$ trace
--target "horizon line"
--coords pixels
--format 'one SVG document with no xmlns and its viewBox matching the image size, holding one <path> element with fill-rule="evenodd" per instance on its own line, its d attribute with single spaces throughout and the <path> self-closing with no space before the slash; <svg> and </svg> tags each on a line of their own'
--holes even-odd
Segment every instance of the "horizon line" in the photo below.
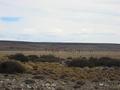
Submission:
<svg viewBox="0 0 120 90">
<path fill-rule="evenodd" d="M 107 43 L 99 42 L 79 42 L 65 41 L 54 41 L 56 42 L 50 41 L 52 42 L 44 41 L 35 41 L 21 40 L 0 40 L 0 42 L 19 42 L 32 43 L 58 43 L 63 44 L 61 43 L 72 44 L 120 44 L 120 43 L 115 43 L 105 42 Z"/>
</svg>

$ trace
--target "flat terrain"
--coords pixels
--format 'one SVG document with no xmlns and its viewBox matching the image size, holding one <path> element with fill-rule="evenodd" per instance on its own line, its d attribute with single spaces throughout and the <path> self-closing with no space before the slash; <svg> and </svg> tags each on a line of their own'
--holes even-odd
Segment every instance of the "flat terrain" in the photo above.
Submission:
<svg viewBox="0 0 120 90">
<path fill-rule="evenodd" d="M 40 42 L 42 43 L 34 42 L 26 42 L 10 41 L 0 41 L 0 55 L 12 54 L 19 53 L 28 54 L 33 55 L 31 54 L 37 55 L 52 54 L 58 57 L 66 58 L 69 57 L 81 57 L 79 56 L 86 57 L 92 57 L 90 56 L 97 57 L 107 57 L 116 58 L 120 58 L 120 44 L 104 44 L 88 43 L 44 43 Z"/>
<path fill-rule="evenodd" d="M 11 54 L 15 55 L 17 53 L 22 53 L 27 56 L 32 55 L 36 55 L 39 57 L 43 55 L 49 55 L 49 54 L 62 58 L 64 61 L 71 57 L 74 58 L 79 57 L 99 57 L 97 58 L 104 57 L 117 58 L 118 61 L 120 58 L 120 44 L 111 44 L 83 43 L 48 43 L 28 42 L 8 41 L 0 41 L 0 66 L 2 62 L 9 61 L 17 61 L 27 69 L 27 71 L 23 73 L 17 73 L 13 74 L 3 73 L 0 74 L 0 90 L 120 90 L 120 67 L 110 67 L 98 66 L 90 68 L 91 67 L 68 67 L 65 63 L 57 62 L 53 62 L 51 63 L 49 57 L 47 60 L 50 62 L 42 62 L 40 61 L 36 62 L 32 61 L 22 62 L 16 59 L 7 59 L 9 58 L 5 56 L 7 55 L 11 55 Z M 12 68 L 13 69 L 9 68 L 15 65 L 10 64 L 9 63 L 6 70 L 15 70 Z M 1 67 L 2 68 L 4 72 L 5 71 L 5 67 Z M 57 59 L 58 62 L 58 58 Z"/>
<path fill-rule="evenodd" d="M 0 51 L 120 51 L 120 44 L 108 44 L 100 43 L 102 44 L 94 43 L 51 43 L 47 42 L 49 43 L 35 42 L 24 42 L 20 41 L 22 42 L 18 41 L 20 42 L 16 41 L 0 41 Z"/>
</svg>

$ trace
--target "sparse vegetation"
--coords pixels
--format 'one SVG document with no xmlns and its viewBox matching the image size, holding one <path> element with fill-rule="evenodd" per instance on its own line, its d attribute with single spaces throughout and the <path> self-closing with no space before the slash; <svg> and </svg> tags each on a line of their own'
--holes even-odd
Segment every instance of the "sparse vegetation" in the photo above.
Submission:
<svg viewBox="0 0 120 90">
<path fill-rule="evenodd" d="M 60 62 L 61 60 L 62 59 L 50 54 L 48 55 L 43 55 L 39 56 L 33 55 L 20 55 L 23 56 L 28 60 L 24 62 L 19 59 L 19 60 L 16 59 L 15 61 L 21 61 L 21 63 L 25 65 L 25 66 L 30 68 L 30 72 L 28 73 L 36 73 L 36 75 L 47 76 L 50 78 L 54 79 L 54 80 L 58 79 L 63 80 L 69 80 L 73 81 L 80 80 L 96 80 L 96 81 L 100 79 L 100 80 L 104 80 L 105 78 L 111 80 L 118 80 L 119 78 L 119 74 L 120 74 L 119 70 L 120 64 L 120 60 L 118 59 L 114 59 L 107 57 L 96 58 L 92 57 L 88 58 L 84 57 L 76 58 L 68 58 L 64 60 L 61 61 L 67 63 L 65 65 L 61 63 L 57 63 Z M 38 76 L 37 78 L 39 78 Z"/>
</svg>

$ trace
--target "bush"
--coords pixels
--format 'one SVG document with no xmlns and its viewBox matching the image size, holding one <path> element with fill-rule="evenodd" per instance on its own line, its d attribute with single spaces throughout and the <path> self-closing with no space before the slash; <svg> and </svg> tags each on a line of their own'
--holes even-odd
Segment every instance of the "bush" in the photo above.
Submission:
<svg viewBox="0 0 120 90">
<path fill-rule="evenodd" d="M 60 58 L 56 57 L 53 55 L 44 55 L 40 56 L 40 57 L 39 61 L 42 62 L 59 62 L 60 60 Z"/>
<path fill-rule="evenodd" d="M 71 67 L 71 66 L 74 67 L 96 67 L 100 66 L 107 67 L 120 67 L 120 60 L 116 59 L 114 59 L 107 57 L 102 57 L 98 59 L 99 58 L 90 57 L 89 59 L 83 58 L 77 58 L 70 61 L 66 63 L 67 65 Z"/>
<path fill-rule="evenodd" d="M 15 73 L 23 73 L 27 70 L 26 69 L 20 62 L 14 61 L 6 61 L 1 63 L 0 64 L 0 73 L 12 73 L 10 74 Z"/>
<path fill-rule="evenodd" d="M 27 62 L 28 61 L 28 57 L 23 54 L 19 53 L 17 54 L 8 56 L 9 59 L 17 60 L 23 62 Z"/>
<path fill-rule="evenodd" d="M 71 67 L 71 66 L 76 67 L 84 67 L 88 65 L 88 60 L 84 57 L 82 58 L 76 58 L 70 61 L 66 62 L 67 65 Z"/>
<path fill-rule="evenodd" d="M 39 57 L 36 55 L 29 55 L 27 56 L 28 60 L 28 61 L 32 61 L 35 62 L 39 60 Z"/>
<path fill-rule="evenodd" d="M 26 56 L 23 54 L 19 53 L 14 55 L 9 55 L 8 58 L 10 59 L 19 61 L 24 62 L 32 61 L 33 62 L 59 62 L 61 59 L 57 57 L 56 57 L 53 55 L 43 55 L 39 57 L 36 55 L 30 55 Z"/>
<path fill-rule="evenodd" d="M 103 57 L 99 59 L 100 63 L 100 65 L 105 66 L 112 67 L 113 66 L 120 67 L 120 60 L 116 59 L 109 58 L 107 57 Z"/>
</svg>

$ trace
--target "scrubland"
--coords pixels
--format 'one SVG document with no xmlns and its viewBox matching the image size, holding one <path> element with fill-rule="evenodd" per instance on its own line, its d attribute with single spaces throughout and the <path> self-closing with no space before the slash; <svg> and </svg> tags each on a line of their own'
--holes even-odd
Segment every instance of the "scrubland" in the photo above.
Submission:
<svg viewBox="0 0 120 90">
<path fill-rule="evenodd" d="M 38 84 L 39 89 L 32 89 L 33 90 L 41 90 L 40 87 L 39 87 L 41 84 L 40 81 L 44 81 L 55 82 L 57 86 L 53 89 L 56 90 L 100 90 L 118 90 L 120 89 L 119 85 L 120 77 L 120 59 L 118 58 L 104 56 L 100 57 L 93 57 L 92 55 L 88 57 L 89 56 L 83 57 L 80 55 L 74 57 L 70 56 L 66 57 L 61 57 L 63 56 L 58 57 L 54 54 L 52 53 L 40 54 L 36 54 L 38 55 L 31 53 L 27 54 L 29 53 L 23 54 L 25 53 L 7 54 L 1 54 L 0 57 L 0 73 L 6 76 L 7 75 L 10 79 L 9 75 L 16 75 L 13 77 L 17 77 L 21 82 L 24 81 L 24 75 L 26 75 L 25 78 L 26 77 L 31 86 L 32 86 L 33 81 L 35 81 L 34 84 L 37 85 L 36 83 L 39 82 L 40 84 L 39 86 Z M 57 82 L 66 83 L 66 85 L 58 84 L 59 83 Z M 15 87 L 20 87 L 21 89 L 22 90 L 22 87 L 18 85 L 18 86 Z M 42 90 L 46 90 L 49 88 L 45 88 Z M 25 86 L 23 90 L 27 90 L 25 88 Z M 18 76 L 21 75 L 21 78 Z M 110 85 L 113 84 L 113 86 Z M 91 88 L 88 87 L 92 86 L 91 87 Z M 28 89 L 28 90 L 32 90 L 30 89 Z"/>
</svg>

